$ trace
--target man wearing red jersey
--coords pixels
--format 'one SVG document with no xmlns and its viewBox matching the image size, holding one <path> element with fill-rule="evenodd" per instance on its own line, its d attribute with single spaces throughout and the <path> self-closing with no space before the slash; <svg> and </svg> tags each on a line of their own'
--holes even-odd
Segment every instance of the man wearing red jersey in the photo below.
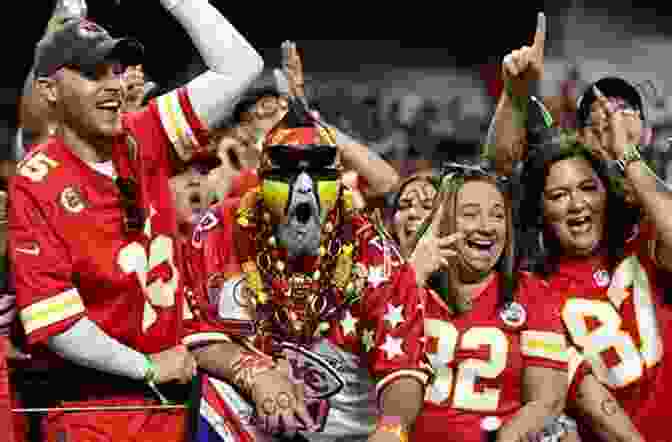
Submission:
<svg viewBox="0 0 672 442">
<path fill-rule="evenodd" d="M 240 397 L 228 395 L 224 400 L 239 414 L 240 428 L 256 440 L 264 436 L 247 419 L 256 409 L 257 421 L 266 432 L 306 430 L 304 437 L 317 441 L 343 441 L 366 440 L 374 429 L 376 412 L 372 394 L 374 385 L 364 365 L 368 361 L 377 375 L 396 374 L 385 379 L 385 385 L 410 385 L 413 390 L 420 389 L 428 377 L 419 366 L 409 366 L 405 357 L 392 361 L 376 358 L 359 358 L 360 347 L 384 346 L 385 337 L 376 335 L 376 318 L 362 318 L 364 298 L 371 302 L 368 311 L 382 311 L 385 301 L 403 297 L 417 289 L 413 272 L 378 232 L 373 222 L 354 211 L 350 192 L 342 186 L 338 160 L 340 147 L 335 145 L 333 130 L 322 126 L 293 98 L 286 116 L 270 133 L 264 144 L 260 172 L 260 186 L 245 193 L 242 198 L 223 201 L 203 218 L 194 236 L 194 246 L 202 251 L 207 301 L 214 321 L 239 338 L 245 348 L 240 354 L 241 364 L 255 365 L 254 378 L 263 378 L 272 363 L 268 356 L 281 357 L 279 364 L 290 363 L 297 385 L 283 386 L 264 384 L 262 388 L 246 388 L 246 377 L 234 375 L 230 378 L 252 405 L 240 406 Z M 421 322 L 410 320 L 392 332 L 385 331 L 388 340 L 402 336 L 411 328 L 421 326 Z M 422 347 L 418 341 L 409 340 L 402 346 L 414 356 Z M 308 397 L 308 409 L 297 406 L 297 397 Z M 407 313 L 411 319 L 422 313 L 415 307 Z M 277 316 L 267 317 L 270 308 Z M 381 432 L 398 431 L 384 427 Z"/>
<path fill-rule="evenodd" d="M 31 346 L 45 348 L 80 367 L 69 366 L 66 378 L 79 380 L 74 388 L 56 388 L 56 399 L 85 407 L 100 402 L 107 405 L 145 404 L 146 384 L 163 399 L 155 384 L 173 381 L 189 382 L 195 370 L 195 361 L 184 346 L 202 342 L 189 324 L 193 317 L 183 293 L 183 279 L 179 271 L 180 252 L 175 243 L 177 225 L 168 181 L 176 162 L 187 160 L 207 146 L 207 128 L 228 115 L 233 101 L 259 74 L 264 63 L 250 45 L 207 0 L 162 0 L 163 5 L 184 25 L 210 69 L 184 87 L 156 99 L 143 111 L 121 115 L 122 87 L 119 76 L 124 67 L 141 64 L 142 47 L 132 39 L 114 40 L 102 27 L 81 18 L 68 21 L 59 29 L 46 35 L 36 48 L 35 70 L 37 86 L 58 118 L 57 135 L 24 158 L 11 185 L 10 253 L 15 275 L 19 315 Z M 103 414 L 55 412 L 47 418 L 47 440 L 138 440 L 183 440 L 184 414 L 176 412 L 162 413 L 146 412 Z M 55 379 L 66 379 L 63 371 L 51 370 Z"/>
</svg>

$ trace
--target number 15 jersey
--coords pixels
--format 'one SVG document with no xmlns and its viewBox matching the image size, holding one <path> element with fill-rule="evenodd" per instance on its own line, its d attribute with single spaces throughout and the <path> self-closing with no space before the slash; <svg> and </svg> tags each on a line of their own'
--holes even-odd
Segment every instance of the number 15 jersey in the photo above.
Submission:
<svg viewBox="0 0 672 442">
<path fill-rule="evenodd" d="M 85 315 L 110 336 L 144 353 L 157 352 L 176 345 L 184 335 L 182 319 L 193 316 L 186 305 L 179 265 L 179 251 L 175 244 L 176 218 L 168 181 L 173 165 L 173 149 L 184 158 L 207 142 L 207 133 L 192 109 L 186 90 L 182 88 L 157 98 L 144 111 L 123 115 L 124 134 L 115 139 L 112 155 L 116 172 L 122 174 L 125 169 L 136 179 L 138 204 L 145 212 L 145 221 L 138 232 L 126 233 L 124 229 L 124 211 L 120 192 L 112 179 L 84 162 L 58 137 L 53 137 L 46 143 L 35 148 L 19 166 L 10 186 L 10 253 L 16 285 L 19 314 L 30 344 L 42 343 L 66 330 Z"/>
</svg>

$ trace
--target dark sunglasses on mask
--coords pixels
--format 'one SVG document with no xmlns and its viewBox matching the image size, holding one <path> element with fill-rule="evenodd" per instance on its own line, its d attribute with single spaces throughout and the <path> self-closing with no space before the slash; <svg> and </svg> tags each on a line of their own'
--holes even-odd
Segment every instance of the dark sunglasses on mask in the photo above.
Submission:
<svg viewBox="0 0 672 442">
<path fill-rule="evenodd" d="M 325 145 L 312 145 L 300 150 L 290 146 L 278 145 L 271 148 L 269 152 L 269 156 L 272 168 L 263 174 L 263 179 L 278 181 L 289 181 L 298 174 L 305 172 L 315 179 L 321 181 L 328 181 L 337 180 L 340 175 L 338 170 L 335 165 L 337 151 L 335 146 Z"/>
</svg>

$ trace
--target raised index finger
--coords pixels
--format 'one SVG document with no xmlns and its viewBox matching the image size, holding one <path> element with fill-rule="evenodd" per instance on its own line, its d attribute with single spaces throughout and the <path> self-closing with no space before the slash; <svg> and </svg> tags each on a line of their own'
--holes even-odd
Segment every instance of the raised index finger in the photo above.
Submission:
<svg viewBox="0 0 672 442">
<path fill-rule="evenodd" d="M 537 26 L 534 38 L 533 44 L 533 48 L 543 54 L 545 42 L 546 34 L 546 18 L 544 12 L 539 12 L 537 19 Z"/>
</svg>

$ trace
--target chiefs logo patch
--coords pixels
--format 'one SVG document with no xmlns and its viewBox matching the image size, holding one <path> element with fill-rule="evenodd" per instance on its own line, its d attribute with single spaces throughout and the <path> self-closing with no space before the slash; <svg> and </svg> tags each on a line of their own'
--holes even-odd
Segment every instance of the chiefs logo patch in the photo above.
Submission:
<svg viewBox="0 0 672 442">
<path fill-rule="evenodd" d="M 74 214 L 79 213 L 84 209 L 85 209 L 87 205 L 80 192 L 76 188 L 72 187 L 66 187 L 61 193 L 59 199 L 60 205 L 67 211 Z"/>
<path fill-rule="evenodd" d="M 280 344 L 291 367 L 291 375 L 296 383 L 302 383 L 305 387 L 305 394 L 307 398 L 316 399 L 326 399 L 339 393 L 345 387 L 345 382 L 338 373 L 326 360 L 316 353 L 294 344 L 285 342 Z"/>
</svg>

